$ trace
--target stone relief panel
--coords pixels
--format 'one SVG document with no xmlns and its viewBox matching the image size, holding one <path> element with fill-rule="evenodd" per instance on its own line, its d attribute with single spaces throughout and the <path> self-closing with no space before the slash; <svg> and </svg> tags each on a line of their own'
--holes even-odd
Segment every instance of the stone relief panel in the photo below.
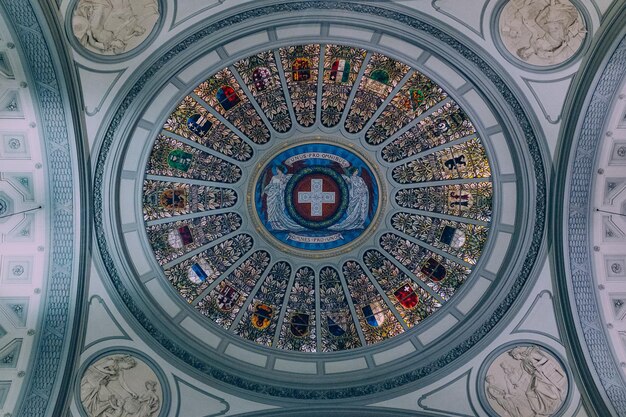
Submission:
<svg viewBox="0 0 626 417">
<path fill-rule="evenodd" d="M 488 403 L 488 407 L 497 415 L 503 417 L 521 417 L 554 416 L 560 411 L 567 397 L 569 386 L 567 374 L 559 360 L 544 349 L 535 345 L 523 345 L 510 348 L 496 357 L 489 366 L 483 381 L 484 393 Z"/>
<path fill-rule="evenodd" d="M 107 355 L 97 360 L 86 369 L 80 381 L 80 399 L 85 414 L 89 417 L 159 417 L 163 404 L 163 390 L 160 382 L 154 370 L 142 360 L 132 355 L 124 353 Z"/>
<path fill-rule="evenodd" d="M 543 66 L 551 66 L 560 64 L 572 57 L 580 48 L 586 36 L 586 24 L 579 10 L 568 0 L 509 0 L 500 12 L 498 25 L 500 37 L 506 49 L 519 60 L 532 65 Z"/>
<path fill-rule="evenodd" d="M 149 35 L 160 17 L 160 12 L 157 0 L 79 0 L 74 9 L 72 17 L 72 29 L 73 33 L 83 47 L 92 52 L 102 55 L 118 55 L 132 50 L 141 44 Z"/>
</svg>

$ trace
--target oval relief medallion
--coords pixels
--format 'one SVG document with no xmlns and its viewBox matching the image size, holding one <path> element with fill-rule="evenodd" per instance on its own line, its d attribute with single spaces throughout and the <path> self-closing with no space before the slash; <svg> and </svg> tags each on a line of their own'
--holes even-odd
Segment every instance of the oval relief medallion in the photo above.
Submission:
<svg viewBox="0 0 626 417">
<path fill-rule="evenodd" d="M 156 373 L 143 361 L 132 355 L 126 353 L 107 355 L 97 360 L 86 369 L 81 379 L 80 388 L 80 399 L 87 417 L 158 417 L 163 403 L 163 390 Z"/>
<path fill-rule="evenodd" d="M 499 32 L 502 41 L 507 50 L 517 58 L 529 64 L 540 66 L 550 66 L 560 64 L 572 57 L 580 48 L 586 36 L 586 27 L 584 19 L 578 9 L 568 0 L 510 0 L 503 8 L 499 17 Z"/>
<path fill-rule="evenodd" d="M 521 345 L 509 349 L 502 353 L 492 362 L 487 371 L 484 382 L 484 391 L 489 405 L 497 416 L 508 417 L 554 416 L 560 411 L 568 393 L 568 376 L 561 363 L 556 357 L 544 349 L 534 345 Z"/>
<path fill-rule="evenodd" d="M 72 31 L 81 45 L 91 52 L 102 55 L 118 55 L 132 50 L 141 44 L 150 34 L 160 16 L 158 0 L 79 0 L 73 12 L 72 21 Z"/>
</svg>

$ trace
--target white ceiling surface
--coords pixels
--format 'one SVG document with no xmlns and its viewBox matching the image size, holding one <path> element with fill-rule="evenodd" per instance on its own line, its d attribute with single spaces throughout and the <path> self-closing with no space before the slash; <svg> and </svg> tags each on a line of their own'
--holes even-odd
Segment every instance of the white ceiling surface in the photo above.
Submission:
<svg viewBox="0 0 626 417">
<path fill-rule="evenodd" d="M 18 53 L 2 16 L 0 16 L 0 56 L 4 57 L 0 75 L 0 201 L 9 202 L 9 207 L 0 221 L 0 417 L 14 409 L 27 374 L 41 308 L 40 303 L 44 295 L 41 291 L 45 286 L 48 235 L 47 230 L 49 210 L 43 201 L 47 201 L 44 177 L 46 172 L 45 162 L 42 158 L 44 145 L 39 129 L 31 93 Z M 36 208 L 42 204 L 44 208 L 21 214 L 9 215 Z M 8 74 L 4 69 L 10 67 Z"/>
<path fill-rule="evenodd" d="M 473 352 L 473 358 L 452 374 L 443 377 L 418 390 L 376 405 L 418 411 L 421 405 L 439 409 L 430 411 L 436 415 L 468 415 L 487 416 L 477 402 L 477 371 L 486 356 L 496 347 L 513 340 L 534 340 L 551 347 L 565 357 L 564 348 L 551 335 L 557 335 L 552 299 L 553 292 L 549 267 L 546 261 L 543 271 L 519 313 L 505 328 L 501 328 L 499 338 L 481 352 Z M 544 131 L 551 153 L 555 150 L 560 124 L 551 122 L 559 119 L 562 107 L 571 80 L 580 65 L 580 61 L 555 72 L 539 73 L 524 70 L 503 59 L 496 47 L 490 27 L 490 17 L 498 1 L 471 0 L 472 8 L 468 7 L 468 0 L 420 0 L 396 2 L 428 14 L 467 36 L 491 55 L 508 73 L 510 78 L 527 97 Z M 78 53 L 74 53 L 82 86 L 84 103 L 89 115 L 84 118 L 91 147 L 101 131 L 108 106 L 137 67 L 152 57 L 161 44 L 194 25 L 218 13 L 246 2 L 229 0 L 223 2 L 200 0 L 168 0 L 164 25 L 156 40 L 141 53 L 127 61 L 108 64 L 92 62 Z M 201 394 L 187 395 L 182 401 L 176 394 L 176 377 L 203 392 L 217 396 L 229 402 L 230 410 L 226 415 L 234 415 L 253 410 L 269 409 L 271 405 L 240 399 L 199 382 L 164 360 L 158 360 L 158 354 L 150 349 L 116 309 L 94 267 L 89 288 L 90 303 L 86 344 L 90 344 L 81 357 L 84 360 L 96 351 L 113 346 L 128 346 L 144 351 L 163 367 L 173 392 L 173 398 L 170 416 L 174 417 L 182 410 L 181 416 L 201 417 L 207 414 L 207 409 L 217 406 L 213 397 Z M 611 2 L 607 0 L 581 0 L 591 18 L 590 36 L 597 30 L 601 16 Z M 32 160 L 24 163 L 34 174 L 36 183 L 41 181 L 42 170 L 34 170 L 34 163 L 40 159 L 35 129 L 26 128 L 30 119 L 26 110 L 23 129 L 29 133 Z M 15 293 L 32 295 L 32 289 L 40 285 L 41 263 L 34 262 L 33 281 L 19 290 L 15 286 Z M 32 253 L 38 259 L 44 259 L 36 247 L 43 244 L 45 237 L 41 234 L 25 248 L 18 251 L 13 245 L 9 250 L 19 253 Z M 585 416 L 584 411 L 580 410 L 579 394 L 575 392 L 564 416 Z M 470 399 L 465 395 L 447 395 L 446 390 L 454 390 L 457 384 L 469 387 Z M 63 0 L 60 13 L 64 16 L 69 12 L 70 0 Z M 28 109 L 28 93 L 22 88 L 23 102 Z M 72 413 L 77 416 L 77 402 L 72 401 Z M 617 346 L 620 335 L 616 324 L 615 338 Z M 0 370 L 0 381 L 5 379 L 3 372 L 15 372 Z M 619 329 L 626 332 L 626 324 L 620 323 Z M 6 224 L 0 223 L 0 232 L 4 233 Z M 4 121 L 0 121 L 0 131 L 4 130 Z M 6 339 L 0 338 L 0 349 Z M 36 215 L 43 221 L 43 212 Z M 6 88 L 4 79 L 0 89 Z M 36 303 L 31 303 L 31 308 L 36 308 Z M 0 248 L 5 257 L 5 248 Z M 0 324 L 4 325 L 0 314 Z"/>
<path fill-rule="evenodd" d="M 608 330 L 608 335 L 613 346 L 614 355 L 621 366 L 622 373 L 626 376 L 626 77 L 621 90 L 615 94 L 614 98 L 598 157 L 597 175 L 594 182 L 594 209 L 602 210 L 593 212 L 592 243 L 594 247 L 594 276 L 597 282 L 597 294 L 603 308 L 602 314 Z"/>
</svg>

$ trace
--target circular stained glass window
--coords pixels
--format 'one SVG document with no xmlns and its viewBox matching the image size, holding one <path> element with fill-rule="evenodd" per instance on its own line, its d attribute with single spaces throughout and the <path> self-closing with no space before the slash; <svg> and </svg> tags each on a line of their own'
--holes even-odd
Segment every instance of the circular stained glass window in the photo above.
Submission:
<svg viewBox="0 0 626 417">
<path fill-rule="evenodd" d="M 295 146 L 281 152 L 265 163 L 256 180 L 250 182 L 254 187 L 254 219 L 262 224 L 261 230 L 288 251 L 295 248 L 304 250 L 297 253 L 303 256 L 332 254 L 331 249 L 340 248 L 358 239 L 369 231 L 373 220 L 377 218 L 381 210 L 381 195 L 377 171 L 353 150 L 317 139 L 307 143 Z"/>
<path fill-rule="evenodd" d="M 208 321 L 239 337 L 264 346 L 306 352 L 340 351 L 374 344 L 412 330 L 439 309 L 470 279 L 487 240 L 492 214 L 493 186 L 489 161 L 480 136 L 467 114 L 442 88 L 421 72 L 384 54 L 347 46 L 310 44 L 278 48 L 241 59 L 202 82 L 174 108 L 155 139 L 147 165 L 143 188 L 143 211 L 148 240 L 169 284 Z"/>
</svg>

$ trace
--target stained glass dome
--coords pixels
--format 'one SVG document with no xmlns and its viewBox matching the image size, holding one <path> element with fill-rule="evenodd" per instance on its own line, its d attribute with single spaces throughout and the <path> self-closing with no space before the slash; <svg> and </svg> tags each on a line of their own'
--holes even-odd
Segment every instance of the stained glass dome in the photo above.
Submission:
<svg viewBox="0 0 626 417">
<path fill-rule="evenodd" d="M 341 351 L 374 344 L 412 330 L 448 302 L 472 275 L 488 238 L 492 216 L 493 183 L 489 159 L 475 123 L 445 90 L 417 69 L 383 54 L 338 44 L 307 44 L 277 48 L 246 57 L 221 70 L 189 92 L 171 112 L 153 143 L 143 182 L 143 213 L 147 239 L 169 285 L 206 320 L 243 339 L 268 347 L 306 352 Z"/>
</svg>

